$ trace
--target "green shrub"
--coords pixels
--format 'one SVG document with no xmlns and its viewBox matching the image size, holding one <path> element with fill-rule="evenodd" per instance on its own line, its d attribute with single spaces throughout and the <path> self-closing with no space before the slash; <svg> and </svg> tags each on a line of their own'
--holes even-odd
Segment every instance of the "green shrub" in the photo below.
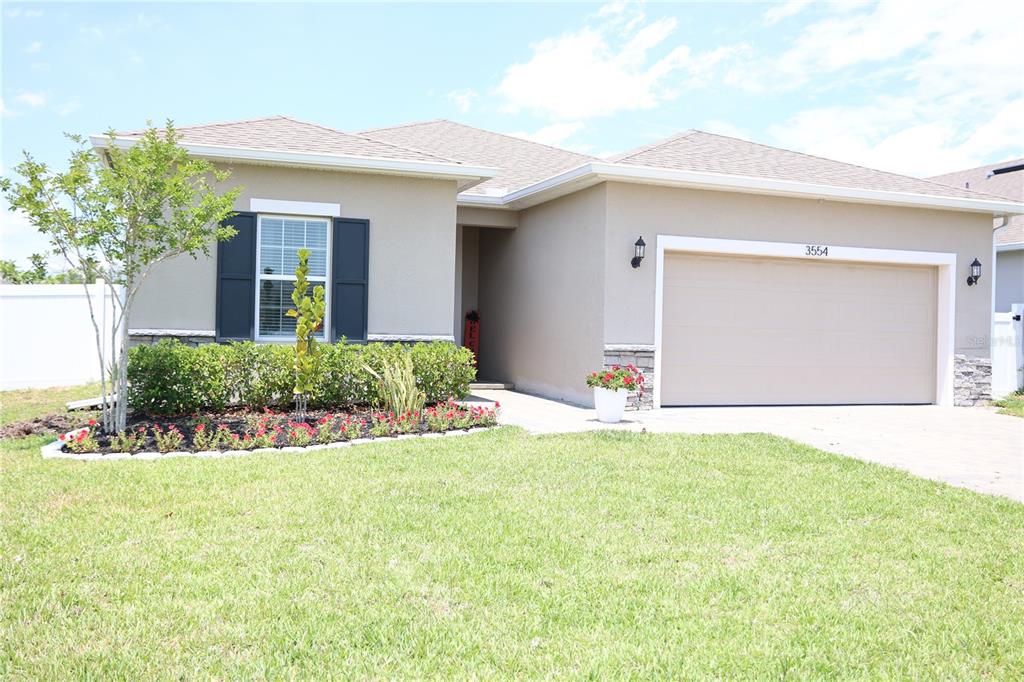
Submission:
<svg viewBox="0 0 1024 682">
<path fill-rule="evenodd" d="M 361 346 L 351 344 L 339 343 L 320 345 L 319 371 L 312 398 L 312 404 L 318 407 L 330 407 L 369 403 L 374 397 L 374 384 L 372 378 L 360 370 L 359 354 Z"/>
<path fill-rule="evenodd" d="M 294 347 L 286 344 L 258 344 L 249 342 L 187 346 L 175 340 L 165 340 L 151 346 L 137 346 L 129 351 L 128 377 L 130 385 L 128 397 L 132 409 L 153 415 L 187 414 L 201 410 L 221 410 L 232 404 L 258 410 L 264 407 L 281 407 L 291 404 L 294 381 Z M 380 404 L 383 399 L 377 381 L 367 367 L 377 374 L 399 362 L 407 350 L 412 360 L 416 384 L 429 404 L 465 396 L 475 373 L 471 351 L 446 342 L 418 343 L 410 347 L 397 344 L 370 343 L 365 345 L 342 343 L 320 345 L 319 369 L 309 403 L 319 408 L 344 408 L 356 405 Z"/>
<path fill-rule="evenodd" d="M 216 346 L 221 352 L 228 377 L 227 384 L 231 402 L 246 407 L 257 409 L 267 406 L 281 406 L 291 402 L 294 379 L 293 361 L 294 353 L 292 346 L 275 344 L 256 344 L 251 341 Z"/>
<path fill-rule="evenodd" d="M 412 346 L 410 350 L 418 385 L 423 392 L 427 403 L 443 402 L 451 398 L 462 398 L 469 392 L 469 384 L 477 377 L 473 353 L 467 348 L 448 343 L 421 343 Z"/>
<path fill-rule="evenodd" d="M 222 353 L 213 345 L 190 347 L 170 338 L 150 346 L 144 345 L 130 349 L 127 376 L 129 385 L 128 400 L 132 409 L 155 415 L 182 414 L 192 412 L 201 407 L 217 410 L 225 408 L 230 398 L 230 392 L 226 384 L 224 367 L 218 356 Z"/>
</svg>

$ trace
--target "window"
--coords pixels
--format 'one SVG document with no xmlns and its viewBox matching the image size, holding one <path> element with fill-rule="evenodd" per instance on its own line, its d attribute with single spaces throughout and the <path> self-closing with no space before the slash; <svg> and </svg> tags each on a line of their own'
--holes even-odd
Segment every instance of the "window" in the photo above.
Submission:
<svg viewBox="0 0 1024 682">
<path fill-rule="evenodd" d="M 329 295 L 328 278 L 330 221 L 326 219 L 260 215 L 258 219 L 257 238 L 257 299 L 256 304 L 257 338 L 265 340 L 294 338 L 296 320 L 284 314 L 293 307 L 291 299 L 295 279 L 294 272 L 298 264 L 297 250 L 304 247 L 310 251 L 308 264 L 311 287 L 322 285 L 325 289 L 325 295 Z M 326 318 L 318 338 L 324 339 L 328 323 Z"/>
</svg>

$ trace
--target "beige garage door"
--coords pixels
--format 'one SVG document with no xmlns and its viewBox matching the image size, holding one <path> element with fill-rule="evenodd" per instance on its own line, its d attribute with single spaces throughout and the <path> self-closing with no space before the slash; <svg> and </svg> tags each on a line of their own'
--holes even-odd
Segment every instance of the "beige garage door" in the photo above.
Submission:
<svg viewBox="0 0 1024 682">
<path fill-rule="evenodd" d="M 661 405 L 853 404 L 934 402 L 935 380 L 937 272 L 935 268 L 792 259 L 666 253 L 663 310 Z"/>
</svg>

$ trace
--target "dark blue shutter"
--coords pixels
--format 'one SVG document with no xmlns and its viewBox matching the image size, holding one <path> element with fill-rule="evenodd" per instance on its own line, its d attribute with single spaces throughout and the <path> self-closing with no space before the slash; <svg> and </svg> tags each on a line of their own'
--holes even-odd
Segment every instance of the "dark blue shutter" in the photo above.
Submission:
<svg viewBox="0 0 1024 682">
<path fill-rule="evenodd" d="M 369 221 L 364 219 L 334 218 L 333 225 L 331 311 L 331 339 L 336 342 L 342 337 L 355 341 L 365 341 L 367 336 L 369 229 Z"/>
<path fill-rule="evenodd" d="M 252 340 L 254 336 L 255 270 L 257 240 L 256 213 L 236 213 L 224 222 L 234 227 L 237 233 L 232 239 L 217 243 L 216 336 L 218 341 L 241 340 Z"/>
</svg>

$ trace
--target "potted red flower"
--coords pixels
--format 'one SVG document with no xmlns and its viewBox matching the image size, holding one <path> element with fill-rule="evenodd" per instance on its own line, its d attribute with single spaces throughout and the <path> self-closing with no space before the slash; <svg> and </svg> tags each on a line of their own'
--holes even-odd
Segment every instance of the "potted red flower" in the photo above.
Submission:
<svg viewBox="0 0 1024 682">
<path fill-rule="evenodd" d="M 635 390 L 642 394 L 644 386 L 644 377 L 641 371 L 632 364 L 628 364 L 624 366 L 614 365 L 609 368 L 591 372 L 587 377 L 587 385 L 594 389 L 594 399 L 599 421 L 606 423 L 616 423 L 621 420 L 629 392 Z"/>
</svg>

